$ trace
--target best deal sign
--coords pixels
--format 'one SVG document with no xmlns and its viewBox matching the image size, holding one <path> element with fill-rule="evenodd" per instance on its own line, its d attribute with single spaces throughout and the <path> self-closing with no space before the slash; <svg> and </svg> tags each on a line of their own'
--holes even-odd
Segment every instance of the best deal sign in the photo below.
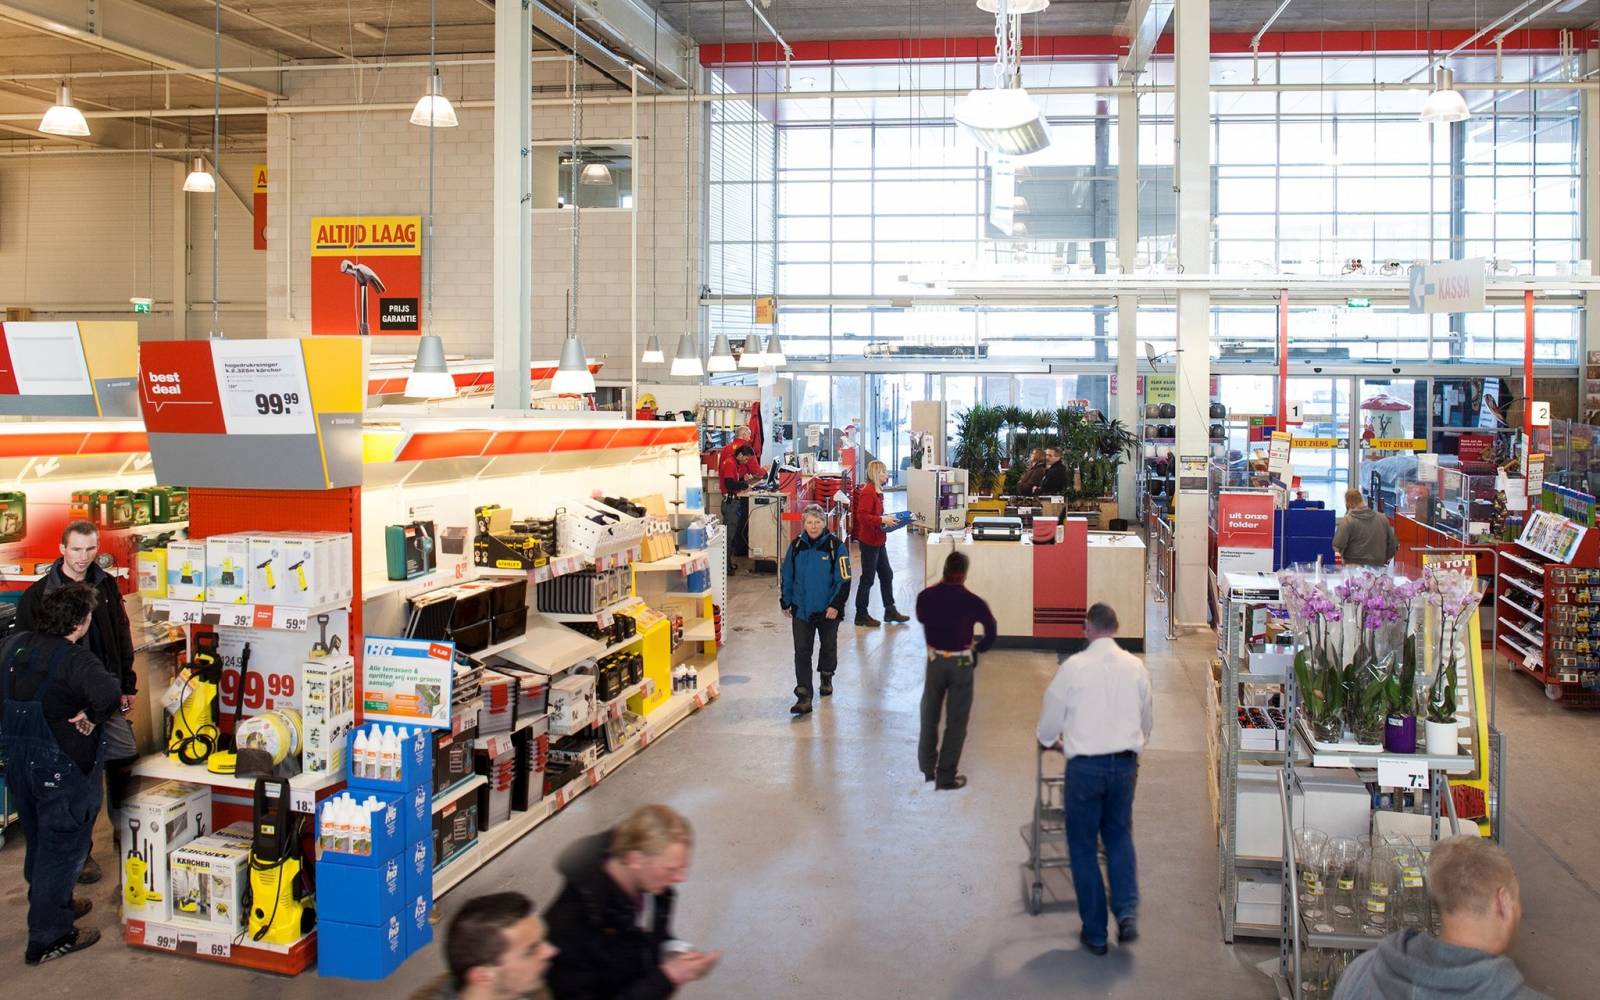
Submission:
<svg viewBox="0 0 1600 1000">
<path fill-rule="evenodd" d="M 422 332 L 419 304 L 421 283 L 421 216 L 361 216 L 353 217 L 313 217 L 311 239 L 312 334 L 381 334 L 418 335 Z"/>
<path fill-rule="evenodd" d="M 1228 573 L 1272 573 L 1273 547 L 1274 496 L 1267 493 L 1238 493 L 1222 492 L 1218 498 L 1217 571 L 1219 578 Z"/>
<path fill-rule="evenodd" d="M 324 489 L 361 483 L 361 422 L 365 399 L 365 343 L 355 338 L 312 338 L 147 342 L 139 346 L 139 398 L 159 482 L 193 486 L 256 489 Z"/>
</svg>

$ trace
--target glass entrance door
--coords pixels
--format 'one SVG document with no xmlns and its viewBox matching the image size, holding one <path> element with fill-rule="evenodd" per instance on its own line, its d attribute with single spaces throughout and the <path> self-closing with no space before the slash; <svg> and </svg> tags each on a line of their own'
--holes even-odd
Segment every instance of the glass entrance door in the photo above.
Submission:
<svg viewBox="0 0 1600 1000">
<path fill-rule="evenodd" d="M 1353 377 L 1290 377 L 1287 383 L 1287 400 L 1292 411 L 1299 404 L 1301 424 L 1289 426 L 1294 440 L 1291 453 L 1291 473 L 1299 480 L 1306 499 L 1322 502 L 1335 511 L 1343 511 L 1343 494 L 1351 482 L 1351 438 Z"/>
<path fill-rule="evenodd" d="M 910 464 L 910 402 L 927 398 L 927 375 L 923 374 L 871 375 L 868 455 L 863 457 L 863 470 L 866 461 L 874 459 L 884 462 L 889 472 L 891 487 L 905 486 L 905 470 Z"/>
<path fill-rule="evenodd" d="M 1414 476 L 1417 465 L 1416 453 L 1426 450 L 1428 390 L 1426 379 L 1364 378 L 1359 380 L 1357 412 L 1361 427 L 1356 443 L 1359 475 L 1356 484 L 1364 493 L 1370 506 L 1386 514 L 1393 513 L 1399 499 L 1400 483 Z"/>
</svg>

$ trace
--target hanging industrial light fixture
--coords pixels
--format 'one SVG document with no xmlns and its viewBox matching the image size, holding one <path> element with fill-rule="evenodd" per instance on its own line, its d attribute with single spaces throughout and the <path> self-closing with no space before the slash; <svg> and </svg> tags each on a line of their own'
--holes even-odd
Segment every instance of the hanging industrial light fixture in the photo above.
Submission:
<svg viewBox="0 0 1600 1000">
<path fill-rule="evenodd" d="M 1049 0 L 1012 0 L 1009 4 L 1009 13 L 1013 16 L 1043 12 L 1049 5 Z M 1002 0 L 976 0 L 978 9 L 991 14 L 998 13 Z"/>
<path fill-rule="evenodd" d="M 699 355 L 698 348 L 691 333 L 685 332 L 680 337 L 675 357 L 670 370 L 671 375 L 677 377 L 700 377 L 705 373 Z"/>
<path fill-rule="evenodd" d="M 981 146 L 993 153 L 1009 156 L 1022 156 L 1046 148 L 1050 143 L 1049 131 L 1041 110 L 1020 84 L 1020 18 L 1016 3 L 1011 0 L 997 0 L 995 10 L 996 63 L 993 69 L 995 83 L 994 87 L 974 89 L 955 103 L 954 120 L 966 129 Z"/>
<path fill-rule="evenodd" d="M 665 360 L 659 337 L 653 334 L 648 338 L 647 344 L 641 356 L 641 364 L 662 364 Z"/>
<path fill-rule="evenodd" d="M 726 334 L 718 334 L 715 339 L 709 359 L 706 365 L 707 371 L 714 373 L 721 373 L 734 371 L 738 367 Z"/>
<path fill-rule="evenodd" d="M 759 369 L 764 364 L 765 352 L 759 335 L 752 332 L 747 335 L 743 343 L 739 360 L 739 367 L 745 369 Z"/>
<path fill-rule="evenodd" d="M 580 183 L 585 185 L 598 186 L 610 186 L 613 182 L 613 177 L 607 165 L 603 163 L 593 162 L 583 165 L 580 176 Z"/>
<path fill-rule="evenodd" d="M 595 381 L 592 372 L 589 370 L 582 346 L 575 335 L 569 335 L 564 341 L 557 371 L 553 378 L 551 387 L 554 392 L 565 395 L 594 393 L 595 389 Z"/>
<path fill-rule="evenodd" d="M 558 368 L 550 386 L 557 394 L 589 394 L 595 391 L 595 382 L 578 335 L 580 272 L 580 208 L 577 196 L 578 172 L 569 170 L 569 200 L 572 213 L 570 259 L 570 303 L 567 335 L 563 343 Z M 578 161 L 578 146 L 582 131 L 582 110 L 579 98 L 579 65 L 575 58 L 570 64 L 572 145 L 571 154 L 575 166 Z M 578 7 L 574 3 L 572 16 L 573 52 L 579 51 L 579 37 L 576 19 Z"/>
<path fill-rule="evenodd" d="M 60 136 L 79 137 L 90 136 L 90 131 L 83 113 L 73 104 L 69 85 L 64 80 L 58 87 L 56 102 L 45 113 L 39 126 L 41 132 Z"/>
<path fill-rule="evenodd" d="M 1437 70 L 1435 90 L 1426 99 L 1419 119 L 1426 123 L 1451 123 L 1467 120 L 1472 115 L 1463 96 L 1453 85 L 1453 71 L 1442 66 Z"/>
<path fill-rule="evenodd" d="M 781 345 L 779 334 L 775 331 L 769 338 L 767 342 L 764 360 L 767 367 L 776 368 L 786 364 L 786 356 Z"/>
<path fill-rule="evenodd" d="M 215 179 L 209 170 L 203 156 L 195 156 L 192 162 L 191 169 L 183 184 L 182 190 L 189 193 L 214 193 L 216 189 Z"/>
<path fill-rule="evenodd" d="M 431 76 L 428 92 L 419 98 L 410 116 L 410 124 L 418 126 L 447 128 L 459 126 L 459 121 L 452 104 L 443 92 L 442 80 L 436 68 Z"/>
<path fill-rule="evenodd" d="M 452 397 L 457 393 L 453 378 L 448 371 L 442 339 L 436 334 L 425 334 L 421 337 L 414 366 L 406 381 L 404 395 L 413 398 L 435 398 Z"/>
</svg>

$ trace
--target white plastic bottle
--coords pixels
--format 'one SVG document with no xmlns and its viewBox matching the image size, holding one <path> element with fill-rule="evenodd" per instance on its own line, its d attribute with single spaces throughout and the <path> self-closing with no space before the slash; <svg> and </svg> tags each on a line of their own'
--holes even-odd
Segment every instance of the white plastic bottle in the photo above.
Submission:
<svg viewBox="0 0 1600 1000">
<path fill-rule="evenodd" d="M 334 851 L 344 853 L 349 853 L 351 848 L 351 818 L 349 812 L 349 797 L 343 795 L 334 800 L 332 822 L 334 842 Z"/>
<path fill-rule="evenodd" d="M 319 844 L 324 851 L 334 850 L 335 840 L 333 826 L 338 799 L 334 797 L 328 799 L 323 802 L 319 811 Z"/>
<path fill-rule="evenodd" d="M 393 727 L 386 727 L 382 742 L 382 756 L 381 779 L 388 781 L 400 781 L 400 745 L 399 738 Z"/>
<path fill-rule="evenodd" d="M 367 732 L 364 728 L 358 732 L 353 743 L 352 764 L 353 776 L 365 778 L 372 776 L 369 770 L 370 748 Z"/>
<path fill-rule="evenodd" d="M 690 690 L 698 690 L 698 669 L 692 664 L 687 666 L 688 680 L 688 685 Z"/>
<path fill-rule="evenodd" d="M 351 853 L 364 856 L 370 855 L 372 848 L 372 833 L 371 814 L 359 804 L 352 802 L 351 810 L 352 816 Z"/>
<path fill-rule="evenodd" d="M 399 758 L 395 778 L 401 780 L 406 761 L 411 756 L 410 737 L 410 732 L 407 727 L 402 726 L 397 728 L 397 750 Z"/>
</svg>

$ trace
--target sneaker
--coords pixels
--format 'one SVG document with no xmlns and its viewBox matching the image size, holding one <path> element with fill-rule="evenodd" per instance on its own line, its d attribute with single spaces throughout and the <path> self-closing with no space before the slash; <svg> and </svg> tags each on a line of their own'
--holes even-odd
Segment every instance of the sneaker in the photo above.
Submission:
<svg viewBox="0 0 1600 1000">
<path fill-rule="evenodd" d="M 858 613 L 854 621 L 855 626 L 860 627 L 877 627 L 881 625 L 881 622 L 873 618 L 868 613 Z"/>
<path fill-rule="evenodd" d="M 1118 944 L 1128 944 L 1138 939 L 1137 923 L 1135 918 L 1130 917 L 1118 920 Z"/>
<path fill-rule="evenodd" d="M 832 674 L 822 674 L 819 691 L 820 696 L 825 697 L 831 696 L 833 692 Z"/>
<path fill-rule="evenodd" d="M 909 622 L 911 619 L 907 616 L 892 608 L 887 610 L 884 616 L 883 621 L 896 624 Z"/>
<path fill-rule="evenodd" d="M 99 882 L 103 876 L 101 866 L 91 858 L 86 858 L 77 880 L 78 884 L 88 885 Z"/>
<path fill-rule="evenodd" d="M 101 932 L 95 928 L 74 928 L 73 932 L 53 945 L 36 951 L 30 948 L 25 952 L 25 965 L 34 966 L 89 948 L 100 940 Z"/>
<path fill-rule="evenodd" d="M 949 782 L 940 782 L 936 783 L 936 790 L 958 790 L 964 788 L 967 784 L 968 778 L 964 775 L 958 775 Z"/>
<path fill-rule="evenodd" d="M 1080 931 L 1080 940 L 1086 950 L 1097 956 L 1103 956 L 1107 954 L 1109 947 L 1105 944 L 1093 944 L 1087 937 L 1085 931 Z"/>
<path fill-rule="evenodd" d="M 92 900 L 85 898 L 80 898 L 74 897 L 71 902 L 74 920 L 80 919 L 85 916 L 92 910 L 93 906 Z"/>
</svg>

